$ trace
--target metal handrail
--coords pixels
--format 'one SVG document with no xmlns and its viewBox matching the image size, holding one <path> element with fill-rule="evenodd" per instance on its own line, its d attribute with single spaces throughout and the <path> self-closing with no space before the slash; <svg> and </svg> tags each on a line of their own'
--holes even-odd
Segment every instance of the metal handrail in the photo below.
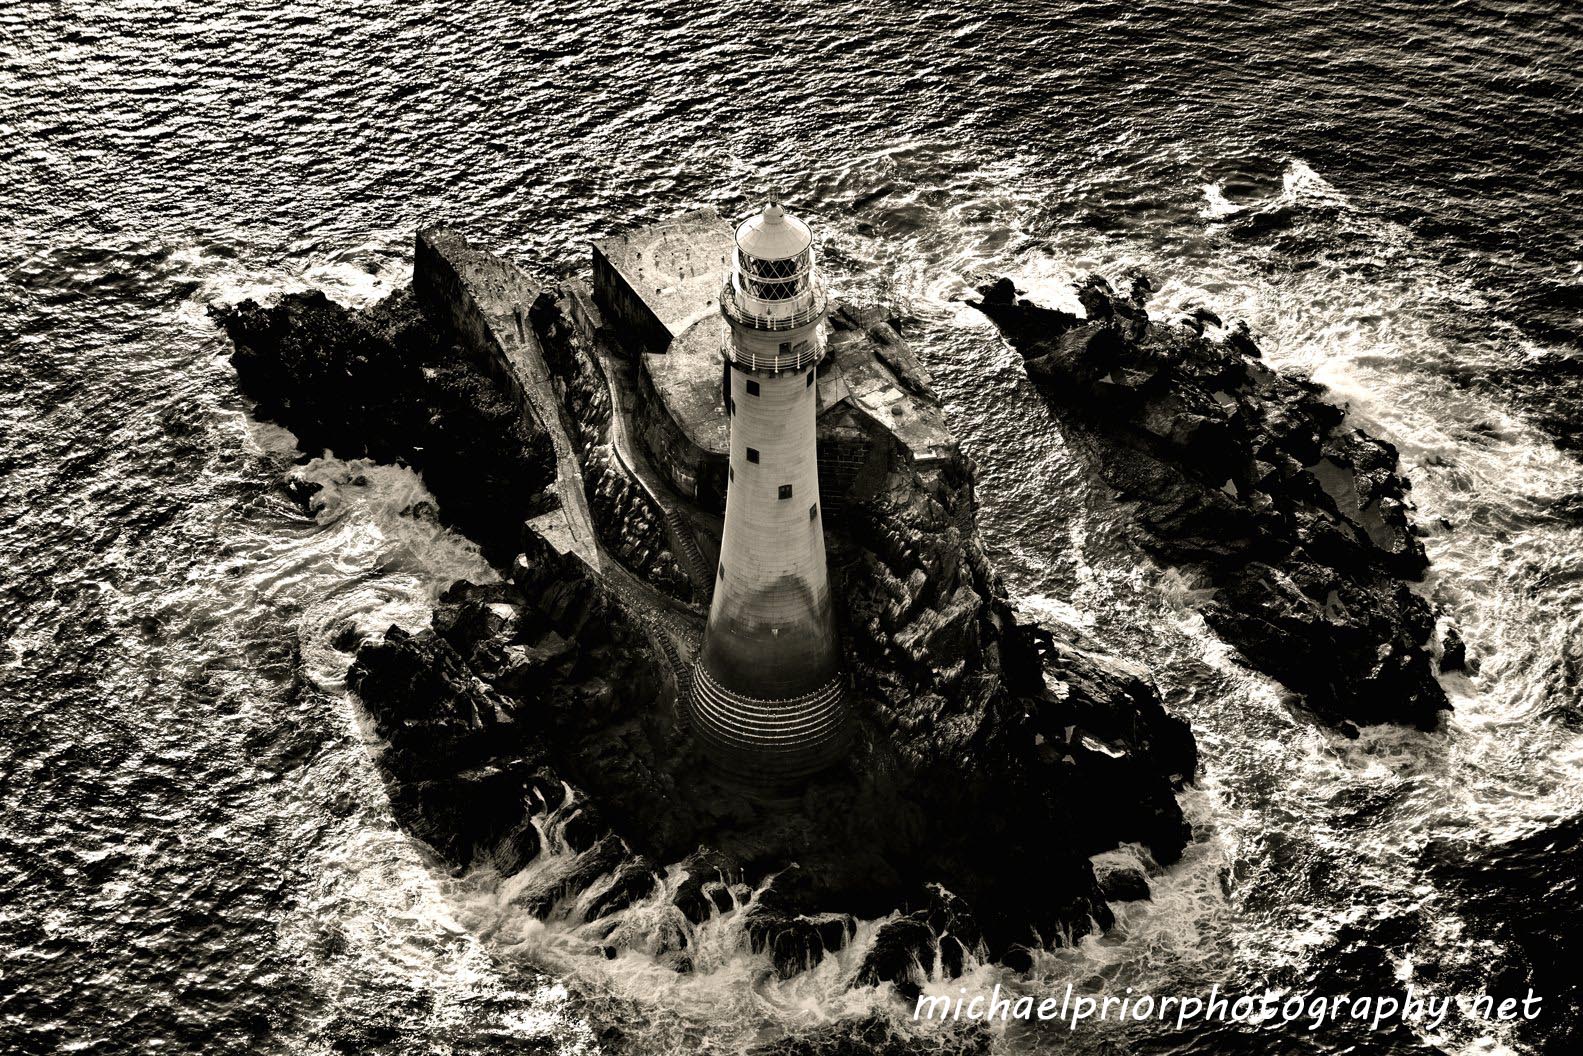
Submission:
<svg viewBox="0 0 1583 1056">
<path fill-rule="evenodd" d="M 774 372 L 797 371 L 817 363 L 824 352 L 818 342 L 809 342 L 809 347 L 800 352 L 796 352 L 783 356 L 779 354 L 761 355 L 737 347 L 732 343 L 727 343 L 726 354 L 732 362 L 749 369 Z"/>
<path fill-rule="evenodd" d="M 816 283 L 810 287 L 813 297 L 808 305 L 786 316 L 772 316 L 746 310 L 737 303 L 736 296 L 737 292 L 732 281 L 727 279 L 720 297 L 721 312 L 730 320 L 757 329 L 775 331 L 795 329 L 815 320 L 823 314 L 825 301 L 823 287 Z"/>
</svg>

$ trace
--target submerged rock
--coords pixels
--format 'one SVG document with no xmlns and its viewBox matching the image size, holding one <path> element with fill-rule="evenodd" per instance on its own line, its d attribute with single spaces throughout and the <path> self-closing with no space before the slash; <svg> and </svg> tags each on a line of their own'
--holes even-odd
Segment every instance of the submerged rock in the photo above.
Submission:
<svg viewBox="0 0 1583 1056">
<path fill-rule="evenodd" d="M 1441 654 L 1439 666 L 1440 671 L 1444 673 L 1465 671 L 1469 669 L 1469 661 L 1466 644 L 1458 628 L 1453 624 L 1448 627 L 1442 639 Z"/>
<path fill-rule="evenodd" d="M 1574 998 L 1583 988 L 1583 839 L 1583 812 L 1565 817 L 1550 817 L 1526 833 L 1494 842 L 1439 838 L 1425 847 L 1424 860 L 1430 872 L 1457 902 L 1470 923 L 1470 940 L 1489 939 L 1502 954 L 1495 964 L 1481 964 L 1480 977 L 1465 982 L 1495 995 L 1497 1001 L 1525 999 L 1531 991 L 1543 999 L 1538 1019 L 1522 1025 L 1538 1052 L 1576 1052 L 1583 1043 L 1583 1010 Z M 1445 980 L 1451 986 L 1463 980 Z"/>
<path fill-rule="evenodd" d="M 1504 369 L 1480 369 L 1469 373 L 1465 381 L 1495 394 L 1503 401 L 1512 401 L 1525 412 L 1530 421 L 1553 438 L 1557 446 L 1565 450 L 1583 450 L 1583 355 L 1574 343 L 1572 348 L 1554 347 L 1533 358 L 1524 357 L 1518 362 Z"/>
<path fill-rule="evenodd" d="M 1203 570 L 1216 589 L 1203 617 L 1253 665 L 1301 693 L 1311 709 L 1329 721 L 1402 722 L 1429 729 L 1450 704 L 1435 678 L 1430 646 L 1435 620 L 1427 603 L 1407 586 L 1427 565 L 1411 521 L 1406 482 L 1393 446 L 1345 424 L 1345 411 L 1325 401 L 1322 387 L 1278 372 L 1262 362 L 1244 327 L 1229 327 L 1218 341 L 1202 336 L 1202 319 L 1192 326 L 1152 320 L 1144 307 L 1151 286 L 1141 279 L 1124 295 L 1094 276 L 1077 289 L 1087 318 L 1042 307 L 1020 298 L 1008 278 L 984 286 L 973 305 L 990 317 L 1022 356 L 1029 376 L 1046 396 L 1083 427 L 1100 478 L 1130 504 L 1140 544 L 1164 561 Z"/>
<path fill-rule="evenodd" d="M 1147 900 L 1152 896 L 1146 873 L 1141 865 L 1132 858 L 1117 854 L 1096 855 L 1094 862 L 1096 877 L 1101 891 L 1108 901 L 1117 902 Z"/>
</svg>

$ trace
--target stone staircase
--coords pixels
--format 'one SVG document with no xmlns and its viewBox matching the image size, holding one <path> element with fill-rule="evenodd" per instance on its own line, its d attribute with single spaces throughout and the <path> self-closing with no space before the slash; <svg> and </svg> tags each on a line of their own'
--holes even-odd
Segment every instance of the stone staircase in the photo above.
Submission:
<svg viewBox="0 0 1583 1056">
<path fill-rule="evenodd" d="M 808 776 L 828 766 L 843 751 L 850 733 L 843 686 L 839 678 L 809 694 L 787 699 L 760 699 L 733 692 L 717 683 L 699 662 L 693 666 L 689 701 L 693 731 L 714 750 L 710 753 L 727 772 L 755 783 L 789 781 Z"/>
<path fill-rule="evenodd" d="M 680 561 L 692 580 L 703 604 L 707 606 L 712 599 L 715 577 L 712 570 L 707 565 L 691 528 L 670 504 L 660 505 L 672 544 L 672 552 Z"/>
</svg>

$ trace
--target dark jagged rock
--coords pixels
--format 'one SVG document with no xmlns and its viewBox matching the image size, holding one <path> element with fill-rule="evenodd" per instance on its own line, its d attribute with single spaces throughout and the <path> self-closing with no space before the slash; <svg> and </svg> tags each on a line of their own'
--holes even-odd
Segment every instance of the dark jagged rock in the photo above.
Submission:
<svg viewBox="0 0 1583 1056">
<path fill-rule="evenodd" d="M 971 960 L 983 955 L 985 948 L 981 929 L 966 902 L 938 885 L 929 885 L 926 907 L 886 922 L 879 930 L 857 973 L 857 984 L 867 986 L 888 982 L 909 999 L 916 997 L 922 985 L 932 973 L 951 978 L 963 974 Z"/>
<path fill-rule="evenodd" d="M 584 921 L 590 921 L 604 917 L 625 908 L 649 896 L 656 888 L 657 878 L 651 864 L 642 858 L 625 861 L 615 872 L 610 881 L 590 902 L 584 913 Z"/>
<path fill-rule="evenodd" d="M 1027 974 L 1032 972 L 1034 963 L 1032 952 L 1024 945 L 1014 945 L 1001 956 L 1000 962 L 1007 968 L 1020 973 Z"/>
<path fill-rule="evenodd" d="M 1442 641 L 1439 669 L 1444 673 L 1464 671 L 1468 669 L 1468 658 L 1466 644 L 1458 628 L 1453 625 L 1448 627 Z"/>
<path fill-rule="evenodd" d="M 1427 560 L 1409 518 L 1408 483 L 1398 472 L 1395 448 L 1344 424 L 1345 411 L 1323 400 L 1323 388 L 1265 366 L 1244 326 L 1229 327 L 1217 342 L 1193 326 L 1152 321 L 1144 306 L 1151 287 L 1142 278 L 1124 295 L 1096 276 L 1078 288 L 1086 319 L 1019 299 L 1009 279 L 983 286 L 974 305 L 992 319 L 1022 356 L 1030 377 L 1050 399 L 1083 425 L 1100 477 L 1134 507 L 1140 543 L 1163 560 L 1202 569 L 1217 589 L 1204 618 L 1256 667 L 1303 694 L 1312 710 L 1332 721 L 1399 722 L 1430 728 L 1449 704 L 1434 675 L 1429 645 L 1435 622 L 1428 604 L 1402 581 L 1420 577 Z"/>
<path fill-rule="evenodd" d="M 539 883 L 525 888 L 514 897 L 512 904 L 539 919 L 548 919 L 563 901 L 575 897 L 622 867 L 628 856 L 627 850 L 615 834 L 607 833 L 597 842 L 580 853 L 570 869 L 563 873 L 541 878 Z M 593 919 L 597 914 L 589 913 L 583 919 Z"/>
<path fill-rule="evenodd" d="M 344 458 L 365 457 L 384 462 L 404 462 L 421 470 L 447 521 L 481 543 L 495 560 L 510 560 L 523 521 L 546 508 L 542 493 L 555 477 L 554 455 L 548 437 L 479 366 L 457 352 L 451 335 L 419 310 L 408 288 L 365 311 L 355 312 L 329 300 L 322 292 L 286 294 L 272 307 L 249 301 L 209 309 L 236 345 L 232 358 L 242 388 L 256 403 L 256 414 L 293 430 L 304 453 L 317 454 L 327 449 Z"/>
<path fill-rule="evenodd" d="M 886 982 L 894 984 L 899 992 L 909 998 L 916 997 L 922 985 L 935 970 L 937 955 L 937 938 L 927 922 L 914 916 L 895 918 L 881 926 L 859 969 L 857 980 L 859 985 L 871 986 Z"/>
<path fill-rule="evenodd" d="M 754 952 L 769 952 L 772 963 L 781 977 L 787 978 L 816 965 L 828 954 L 843 949 L 856 930 L 856 922 L 849 914 L 825 913 L 815 915 L 793 914 L 759 904 L 747 913 L 743 923 Z"/>
<path fill-rule="evenodd" d="M 741 871 L 717 851 L 701 850 L 680 863 L 676 868 L 687 876 L 675 886 L 672 902 L 690 922 L 699 924 L 717 914 L 728 912 L 737 907 L 738 901 L 732 890 L 733 885 L 732 876 Z"/>
<path fill-rule="evenodd" d="M 929 887 L 929 901 L 924 918 L 937 938 L 941 974 L 948 977 L 959 977 L 967 969 L 969 960 L 984 958 L 986 951 L 982 931 L 967 902 L 936 884 Z"/>
<path fill-rule="evenodd" d="M 393 626 L 382 640 L 363 645 L 349 675 L 349 684 L 366 699 L 379 702 L 371 711 L 377 732 L 388 741 L 380 762 L 391 779 L 392 805 L 402 823 L 453 863 L 465 867 L 514 832 L 526 818 L 525 791 L 539 756 L 509 716 L 504 701 L 467 669 L 464 661 L 446 642 L 430 636 L 415 637 Z"/>
<path fill-rule="evenodd" d="M 849 766 L 810 782 L 797 802 L 764 802 L 713 776 L 677 719 L 678 676 L 653 621 L 576 558 L 558 553 L 533 531 L 489 554 L 520 552 L 505 583 L 456 585 L 441 598 L 428 631 L 359 642 L 350 680 L 388 745 L 380 759 L 400 822 L 458 868 L 487 862 L 508 873 L 547 853 L 573 859 L 531 874 L 516 902 L 533 915 L 578 913 L 595 921 L 654 895 L 657 863 L 678 863 L 689 875 L 672 890 L 675 933 L 662 943 L 667 957 L 686 947 L 686 928 L 719 913 L 737 912 L 751 944 L 785 974 L 805 968 L 852 939 L 854 918 L 896 913 L 867 978 L 907 982 L 890 961 L 927 955 L 934 970 L 955 976 L 974 960 L 1005 956 L 1112 921 L 1088 858 L 1123 841 L 1143 842 L 1162 864 L 1176 860 L 1190 834 L 1173 795 L 1196 771 L 1193 739 L 1141 676 L 1069 636 L 1019 623 L 978 537 L 972 465 L 958 451 L 919 465 L 884 428 L 874 431 L 868 460 L 828 541 L 861 734 Z M 430 485 L 447 508 L 453 495 L 476 514 L 453 522 L 476 537 L 494 537 L 543 503 L 538 454 L 529 455 L 544 437 L 527 412 L 475 414 L 465 429 L 426 425 L 439 365 L 429 356 L 452 343 L 442 324 L 423 320 L 400 295 L 366 314 L 296 301 L 275 310 L 244 306 L 222 317 L 239 343 L 239 374 L 266 414 L 345 444 L 362 435 L 370 457 L 407 458 L 429 470 L 482 458 L 495 468 L 431 474 Z M 839 307 L 831 326 L 867 332 L 876 358 L 907 392 L 929 394 L 929 379 L 895 331 L 874 313 Z M 576 359 L 589 353 L 575 342 L 543 340 L 559 391 L 596 421 L 610 410 Z M 353 361 L 392 362 L 395 378 L 360 396 L 351 381 L 331 400 L 306 392 L 337 371 L 365 374 Z M 541 297 L 530 314 L 535 327 L 568 325 Z M 476 374 L 484 404 L 500 395 L 488 376 Z M 631 538 L 640 548 L 656 534 L 637 525 Z M 592 427 L 583 438 L 591 451 L 603 433 Z"/>
<path fill-rule="evenodd" d="M 1163 862 L 1175 861 L 1189 834 L 1173 794 L 1197 769 L 1193 740 L 1185 724 L 1165 713 L 1151 687 L 1115 677 L 1094 653 L 1017 621 L 978 536 L 973 468 L 959 451 L 922 465 L 905 455 L 888 432 L 871 433 L 870 471 L 853 486 L 839 529 L 827 533 L 847 664 L 874 734 L 875 753 L 893 761 L 861 764 L 888 777 L 867 806 L 892 819 L 871 845 L 890 867 L 903 862 L 917 870 L 915 883 L 938 882 L 972 905 L 990 955 L 1064 931 L 1085 932 L 1091 919 L 1108 926 L 1110 914 L 1094 885 L 1087 857 L 1129 838 L 1148 843 Z M 877 320 L 848 309 L 844 326 L 870 326 Z M 915 864 L 919 846 L 929 847 L 928 862 Z M 1083 746 L 1110 745 L 1113 755 Z"/>
<path fill-rule="evenodd" d="M 503 875 L 511 875 L 524 869 L 540 854 L 543 845 L 538 831 L 528 819 L 521 822 L 496 846 L 495 859 L 497 867 Z"/>
<path fill-rule="evenodd" d="M 1095 872 L 1100 889 L 1108 901 L 1117 902 L 1147 900 L 1152 896 L 1145 871 L 1136 862 L 1119 860 L 1096 861 Z"/>
<path fill-rule="evenodd" d="M 1497 1000 L 1526 998 L 1529 989 L 1544 999 L 1540 1018 L 1528 1026 L 1536 1052 L 1575 1052 L 1583 1042 L 1583 1012 L 1574 997 L 1583 990 L 1583 873 L 1577 866 L 1583 858 L 1583 813 L 1555 819 L 1524 835 L 1494 843 L 1434 840 L 1423 853 L 1429 870 L 1460 903 L 1460 910 L 1472 923 L 1473 937 L 1493 940 L 1494 948 L 1507 952 L 1480 978 L 1465 981 L 1497 996 Z"/>
</svg>

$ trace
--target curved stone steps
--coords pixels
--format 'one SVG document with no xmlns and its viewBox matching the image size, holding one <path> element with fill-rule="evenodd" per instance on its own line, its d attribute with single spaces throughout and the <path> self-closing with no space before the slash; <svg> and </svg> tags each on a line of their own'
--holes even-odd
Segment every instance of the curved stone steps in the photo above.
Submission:
<svg viewBox="0 0 1583 1056">
<path fill-rule="evenodd" d="M 747 724 L 769 731 L 785 731 L 815 727 L 843 716 L 841 705 L 841 688 L 838 682 L 833 682 L 817 694 L 785 701 L 761 701 L 739 695 L 724 689 L 703 670 L 694 672 L 696 692 L 715 710 Z"/>
<path fill-rule="evenodd" d="M 711 754 L 725 771 L 755 783 L 773 783 L 810 775 L 832 763 L 844 748 L 849 732 L 842 685 L 838 679 L 814 693 L 786 700 L 770 700 L 739 695 L 719 685 L 699 663 L 693 668 L 689 701 L 694 732 L 714 749 Z"/>
<path fill-rule="evenodd" d="M 708 721 L 713 725 L 719 726 L 728 734 L 745 741 L 792 742 L 817 738 L 828 730 L 841 724 L 844 717 L 837 708 L 828 708 L 822 712 L 783 717 L 745 714 L 732 709 L 727 702 L 712 699 L 708 703 Z"/>
</svg>

